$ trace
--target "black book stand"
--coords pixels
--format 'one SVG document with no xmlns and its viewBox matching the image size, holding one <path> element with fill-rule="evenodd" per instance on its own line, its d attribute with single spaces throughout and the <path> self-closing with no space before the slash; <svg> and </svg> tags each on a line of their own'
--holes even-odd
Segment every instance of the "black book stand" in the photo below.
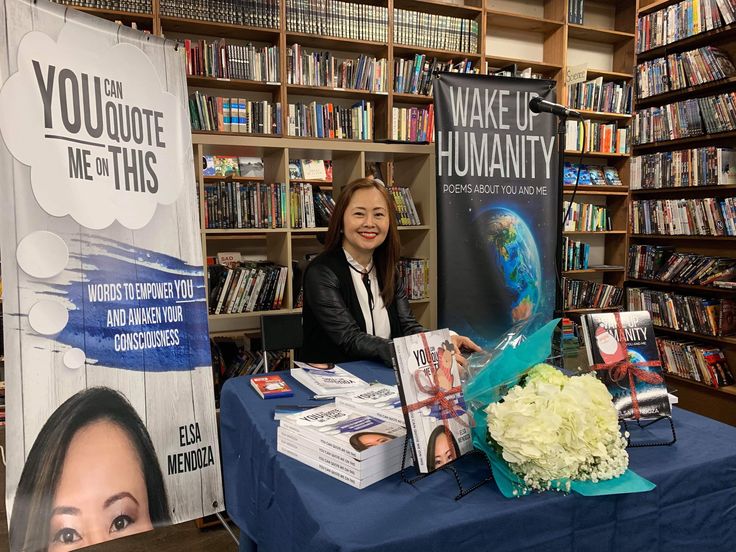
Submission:
<svg viewBox="0 0 736 552">
<path fill-rule="evenodd" d="M 426 473 L 419 473 L 410 478 L 407 474 L 408 466 L 406 466 L 406 454 L 409 447 L 410 437 L 407 435 L 404 442 L 401 472 L 401 478 L 404 483 L 413 485 L 417 482 L 425 478 L 441 471 L 447 471 L 453 474 L 459 493 L 454 498 L 456 501 L 484 485 L 493 479 L 490 462 L 485 454 L 475 448 L 453 461 L 432 472 Z M 456 467 L 461 460 L 475 455 L 480 455 L 485 461 L 488 466 L 489 474 L 486 478 L 473 484 L 469 487 L 465 487 Z"/>
<path fill-rule="evenodd" d="M 676 432 L 671 415 L 663 415 L 658 417 L 644 420 L 632 418 L 620 418 L 619 422 L 624 431 L 628 432 L 627 441 L 627 448 L 647 447 L 656 446 L 670 446 L 676 442 Z M 643 430 L 662 420 L 668 420 L 671 432 L 671 438 L 666 438 L 660 441 L 654 440 L 644 440 L 637 442 L 632 441 L 632 428 L 636 432 Z"/>
</svg>

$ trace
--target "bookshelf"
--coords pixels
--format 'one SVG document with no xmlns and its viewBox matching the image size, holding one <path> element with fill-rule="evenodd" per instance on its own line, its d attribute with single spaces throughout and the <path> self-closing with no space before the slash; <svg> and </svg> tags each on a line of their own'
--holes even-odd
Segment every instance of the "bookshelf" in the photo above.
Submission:
<svg viewBox="0 0 736 552">
<path fill-rule="evenodd" d="M 736 424 L 736 386 L 729 385 L 718 388 L 675 374 L 666 373 L 670 387 L 677 390 L 680 406 L 731 424 Z M 671 236 L 664 232 L 656 234 L 633 234 L 633 218 L 628 227 L 628 241 L 633 246 L 669 247 L 673 253 L 687 253 L 731 259 L 736 258 L 736 235 L 683 235 L 683 231 Z M 646 72 L 646 67 L 672 55 L 682 55 L 711 45 L 725 52 L 733 62 L 736 54 L 736 24 L 732 23 L 715 29 L 702 28 L 702 32 L 639 52 L 636 57 L 637 66 Z M 641 184 L 630 187 L 630 202 L 654 200 L 671 200 L 699 202 L 712 198 L 715 204 L 736 196 L 736 185 L 725 182 L 721 185 L 710 185 L 701 181 L 682 183 L 676 187 L 663 178 L 652 187 L 641 189 Z M 722 78 L 684 86 L 635 99 L 635 110 L 657 108 L 683 101 L 736 92 L 736 74 Z M 678 139 L 655 141 L 632 145 L 632 156 L 637 164 L 641 156 L 705 148 L 733 148 L 736 131 L 706 132 L 701 134 Z M 675 295 L 709 299 L 715 302 L 736 300 L 736 291 L 708 285 L 637 278 L 630 265 L 627 269 L 625 284 L 627 288 L 642 288 L 655 293 L 665 292 Z M 720 349 L 728 362 L 732 374 L 736 374 L 736 335 L 709 335 L 659 326 L 655 326 L 656 336 Z M 674 9 L 679 2 L 672 0 L 639 0 L 638 18 L 654 16 L 662 10 Z"/>
</svg>

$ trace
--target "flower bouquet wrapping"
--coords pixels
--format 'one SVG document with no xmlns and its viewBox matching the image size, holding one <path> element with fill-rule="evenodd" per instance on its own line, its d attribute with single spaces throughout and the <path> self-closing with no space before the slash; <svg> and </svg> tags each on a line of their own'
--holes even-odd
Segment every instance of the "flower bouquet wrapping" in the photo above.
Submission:
<svg viewBox="0 0 736 552">
<path fill-rule="evenodd" d="M 567 492 L 572 491 L 588 496 L 649 491 L 656 486 L 629 469 L 626 442 L 620 432 L 617 411 L 605 386 L 592 374 L 569 377 L 543 361 L 550 356 L 552 335 L 559 320 L 553 320 L 526 338 L 509 339 L 509 334 L 504 341 L 512 346 L 471 356 L 463 388 L 466 403 L 474 418 L 473 437 L 474 446 L 486 453 L 491 463 L 494 479 L 505 497 L 521 496 L 530 492 L 551 489 Z"/>
</svg>

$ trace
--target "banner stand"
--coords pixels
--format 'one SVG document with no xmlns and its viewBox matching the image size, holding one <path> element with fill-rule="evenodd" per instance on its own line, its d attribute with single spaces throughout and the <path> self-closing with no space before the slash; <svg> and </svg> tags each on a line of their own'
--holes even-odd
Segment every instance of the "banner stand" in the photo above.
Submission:
<svg viewBox="0 0 736 552">
<path fill-rule="evenodd" d="M 405 437 L 400 475 L 403 482 L 412 485 L 426 477 L 444 470 L 450 471 L 454 477 L 459 492 L 454 498 L 455 502 L 466 496 L 473 491 L 493 480 L 492 470 L 490 462 L 485 454 L 477 449 L 473 449 L 450 463 L 432 472 L 416 475 L 410 478 L 407 476 L 406 455 L 409 446 L 410 436 Z M 486 461 L 489 471 L 488 477 L 471 485 L 470 487 L 464 488 L 463 483 L 455 465 L 460 459 L 469 457 L 471 456 L 480 456 Z"/>
</svg>

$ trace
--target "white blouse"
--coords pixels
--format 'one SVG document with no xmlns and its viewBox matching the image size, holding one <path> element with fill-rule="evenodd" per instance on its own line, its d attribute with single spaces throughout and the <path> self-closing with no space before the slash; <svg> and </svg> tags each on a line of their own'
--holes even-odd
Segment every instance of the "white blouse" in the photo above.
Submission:
<svg viewBox="0 0 736 552">
<path fill-rule="evenodd" d="M 388 313 L 383 302 L 377 276 L 377 272 L 372 259 L 365 268 L 358 262 L 343 248 L 346 258 L 352 269 L 350 271 L 353 283 L 359 302 L 366 325 L 366 329 L 367 333 L 388 339 L 390 339 L 391 335 L 390 323 Z M 368 292 L 363 280 L 363 275 L 368 272 L 368 277 L 370 281 L 370 287 L 373 298 L 373 308 L 371 313 Z"/>
</svg>

